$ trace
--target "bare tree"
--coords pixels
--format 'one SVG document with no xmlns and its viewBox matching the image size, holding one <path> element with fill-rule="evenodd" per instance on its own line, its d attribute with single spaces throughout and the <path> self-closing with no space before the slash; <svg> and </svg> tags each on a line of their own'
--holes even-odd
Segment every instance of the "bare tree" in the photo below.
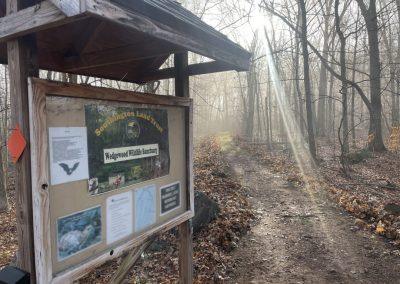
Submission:
<svg viewBox="0 0 400 284">
<path fill-rule="evenodd" d="M 379 49 L 378 22 L 378 18 L 376 4 L 376 0 L 369 0 L 368 8 L 364 1 L 365 0 L 355 0 L 357 2 L 366 25 L 368 37 L 370 78 L 370 94 L 371 98 L 370 111 L 370 122 L 368 148 L 374 151 L 384 151 L 386 150 L 383 139 L 382 130 L 382 111 L 381 88 L 381 65 Z"/>
<path fill-rule="evenodd" d="M 298 2 L 301 18 L 301 35 L 300 39 L 302 47 L 303 60 L 304 84 L 307 118 L 307 125 L 308 139 L 309 149 L 312 157 L 316 160 L 316 146 L 314 134 L 314 130 L 312 104 L 312 97 L 310 76 L 309 65 L 309 57 L 307 37 L 307 12 L 305 2 L 304 0 L 299 0 Z"/>
<path fill-rule="evenodd" d="M 325 136 L 326 127 L 325 122 L 326 124 L 326 111 L 327 83 L 327 71 L 324 65 L 321 63 L 319 78 L 319 85 L 318 96 L 319 94 L 318 102 L 317 125 L 317 136 Z M 325 6 L 320 2 L 321 6 L 321 10 L 323 11 L 324 24 L 323 35 L 323 45 L 322 56 L 328 60 L 329 43 L 330 33 L 330 22 L 331 14 L 332 0 L 325 1 Z"/>
</svg>

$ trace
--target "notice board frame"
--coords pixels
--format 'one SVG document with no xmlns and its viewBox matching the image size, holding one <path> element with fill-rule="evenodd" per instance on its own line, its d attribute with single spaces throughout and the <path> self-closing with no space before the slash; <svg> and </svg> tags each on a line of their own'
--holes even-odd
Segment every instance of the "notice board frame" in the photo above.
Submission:
<svg viewBox="0 0 400 284">
<path fill-rule="evenodd" d="M 193 99 L 173 96 L 164 96 L 107 88 L 51 81 L 35 78 L 28 78 L 31 159 L 33 216 L 35 252 L 36 278 L 38 283 L 68 283 L 80 278 L 96 267 L 111 259 L 121 256 L 125 252 L 140 245 L 158 234 L 169 230 L 185 222 L 194 216 L 193 162 Z M 113 249 L 113 254 L 108 251 L 79 265 L 53 276 L 52 265 L 50 219 L 50 201 L 48 187 L 50 181 L 49 170 L 48 144 L 46 110 L 46 96 L 52 96 L 120 102 L 143 104 L 158 106 L 170 106 L 181 107 L 185 109 L 186 179 L 186 186 L 181 187 L 186 190 L 186 200 L 187 211 L 161 225 L 141 234 L 137 237 Z"/>
</svg>

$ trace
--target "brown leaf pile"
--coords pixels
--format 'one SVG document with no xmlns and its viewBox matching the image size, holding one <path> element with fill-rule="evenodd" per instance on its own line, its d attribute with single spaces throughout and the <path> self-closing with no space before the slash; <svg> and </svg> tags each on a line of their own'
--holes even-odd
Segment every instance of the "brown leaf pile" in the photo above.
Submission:
<svg viewBox="0 0 400 284">
<path fill-rule="evenodd" d="M 341 206 L 353 215 L 357 217 L 356 225 L 370 230 L 378 234 L 391 239 L 393 243 L 400 244 L 400 212 L 396 212 L 390 209 L 391 207 L 400 208 L 400 156 L 398 152 L 394 151 L 390 151 L 383 153 L 371 153 L 371 157 L 360 163 L 351 166 L 350 176 L 344 176 L 340 171 L 340 166 L 337 160 L 330 158 L 333 152 L 332 146 L 321 146 L 320 154 L 324 161 L 321 166 L 321 172 L 324 177 L 330 191 Z"/>
</svg>

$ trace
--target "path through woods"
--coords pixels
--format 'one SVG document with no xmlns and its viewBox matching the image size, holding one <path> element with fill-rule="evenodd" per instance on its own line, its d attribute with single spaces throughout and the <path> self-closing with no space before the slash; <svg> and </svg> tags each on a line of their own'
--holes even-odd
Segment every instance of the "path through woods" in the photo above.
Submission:
<svg viewBox="0 0 400 284">
<path fill-rule="evenodd" d="M 227 154 L 229 162 L 242 183 L 249 188 L 250 199 L 259 215 L 259 221 L 249 234 L 243 238 L 234 254 L 236 268 L 231 283 L 247 283 L 251 280 L 256 283 L 400 283 L 400 251 L 380 237 L 375 235 L 368 231 L 359 230 L 355 224 L 355 219 L 333 202 L 323 190 L 309 194 L 305 189 L 297 188 L 282 176 L 272 173 L 265 165 L 261 165 L 244 152 L 238 151 Z"/>
</svg>

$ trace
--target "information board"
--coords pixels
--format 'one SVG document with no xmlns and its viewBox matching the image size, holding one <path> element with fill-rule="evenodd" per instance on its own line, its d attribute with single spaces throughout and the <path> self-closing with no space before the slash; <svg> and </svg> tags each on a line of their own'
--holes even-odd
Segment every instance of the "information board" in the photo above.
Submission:
<svg viewBox="0 0 400 284">
<path fill-rule="evenodd" d="M 191 103 L 189 99 L 161 96 L 109 89 L 58 83 L 30 78 L 30 106 L 33 200 L 36 262 L 38 278 L 41 283 L 70 281 L 82 275 L 91 268 L 119 255 L 124 251 L 136 246 L 155 234 L 176 226 L 193 216 L 193 205 L 191 139 Z"/>
</svg>

